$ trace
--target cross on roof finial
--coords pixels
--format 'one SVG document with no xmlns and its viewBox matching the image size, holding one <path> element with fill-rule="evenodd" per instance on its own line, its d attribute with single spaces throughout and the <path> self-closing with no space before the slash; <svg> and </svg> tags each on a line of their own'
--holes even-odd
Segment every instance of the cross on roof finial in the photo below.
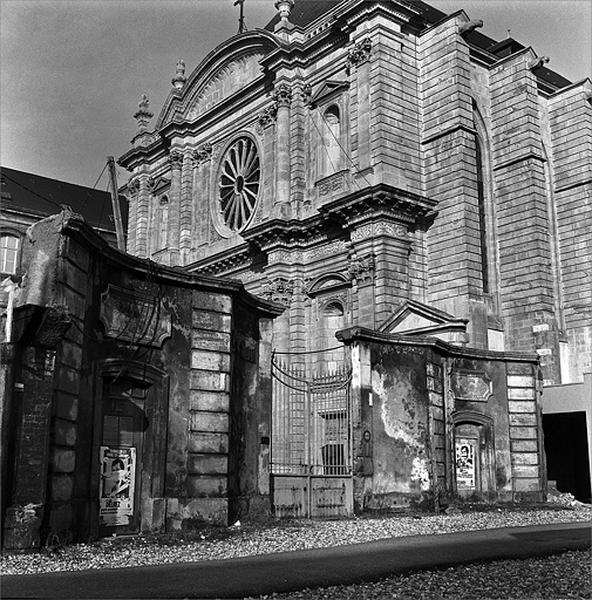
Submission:
<svg viewBox="0 0 592 600">
<path fill-rule="evenodd" d="M 244 13 L 244 4 L 245 0 L 235 0 L 234 2 L 234 6 L 240 5 L 239 21 L 238 30 L 238 34 L 244 33 L 246 31 L 246 27 Z"/>
</svg>

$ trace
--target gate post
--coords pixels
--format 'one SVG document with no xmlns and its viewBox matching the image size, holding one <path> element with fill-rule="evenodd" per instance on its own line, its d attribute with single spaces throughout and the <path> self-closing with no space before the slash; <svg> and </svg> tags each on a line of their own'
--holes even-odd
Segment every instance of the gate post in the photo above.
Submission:
<svg viewBox="0 0 592 600">
<path fill-rule="evenodd" d="M 366 502 L 366 496 L 371 493 L 373 470 L 373 440 L 371 352 L 368 344 L 353 337 L 350 330 L 345 337 L 341 331 L 336 334 L 338 339 L 351 348 L 352 379 L 351 384 L 351 417 L 353 460 L 353 490 L 354 512 L 358 513 L 364 509 Z"/>
</svg>

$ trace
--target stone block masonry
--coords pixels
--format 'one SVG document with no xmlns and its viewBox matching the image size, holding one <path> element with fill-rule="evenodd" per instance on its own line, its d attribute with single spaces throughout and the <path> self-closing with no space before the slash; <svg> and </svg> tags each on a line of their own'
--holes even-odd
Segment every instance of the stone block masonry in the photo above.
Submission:
<svg viewBox="0 0 592 600">
<path fill-rule="evenodd" d="M 13 377 L 18 383 L 18 413 L 10 416 L 17 431 L 5 455 L 12 457 L 4 523 L 5 548 L 22 549 L 37 547 L 53 534 L 62 542 L 106 535 L 189 528 L 201 522 L 226 524 L 233 518 L 249 519 L 253 510 L 260 514 L 270 484 L 260 485 L 266 468 L 259 433 L 268 440 L 271 416 L 269 383 L 260 391 L 260 372 L 271 372 L 259 367 L 260 321 L 273 318 L 282 311 L 252 297 L 236 282 L 201 278 L 165 268 L 147 270 L 146 263 L 107 247 L 80 219 L 64 213 L 39 224 L 40 237 L 33 228 L 24 263 L 33 275 L 22 291 L 23 305 L 17 308 L 15 347 L 20 360 Z M 119 496 L 107 495 L 115 477 L 104 458 L 105 450 L 122 455 L 120 462 L 131 472 Z M 124 512 L 112 518 L 113 506 Z M 239 309 L 238 325 L 232 325 Z M 271 351 L 262 354 L 270 362 Z"/>
</svg>

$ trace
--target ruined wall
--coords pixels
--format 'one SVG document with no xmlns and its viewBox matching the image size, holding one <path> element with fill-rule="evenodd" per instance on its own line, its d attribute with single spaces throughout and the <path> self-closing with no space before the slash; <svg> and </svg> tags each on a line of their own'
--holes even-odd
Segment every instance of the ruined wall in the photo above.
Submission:
<svg viewBox="0 0 592 600">
<path fill-rule="evenodd" d="M 432 507 L 458 499 L 486 502 L 539 501 L 544 497 L 546 483 L 542 434 L 540 385 L 538 381 L 538 362 L 535 356 L 457 348 L 434 339 L 382 334 L 359 328 L 339 332 L 338 337 L 352 347 L 352 383 L 354 447 L 354 495 L 357 509 L 424 504 Z M 470 454 L 468 463 L 461 454 L 465 451 Z"/>
<path fill-rule="evenodd" d="M 191 277 L 162 269 L 106 248 L 83 222 L 65 213 L 42 222 L 30 231 L 27 262 L 29 277 L 22 293 L 16 329 L 21 368 L 12 373 L 21 393 L 20 412 L 11 416 L 18 433 L 8 454 L 14 458 L 7 496 L 6 547 L 33 547 L 55 532 L 62 541 L 120 532 L 168 530 L 191 527 L 201 522 L 224 523 L 238 514 L 244 520 L 264 512 L 268 491 L 266 455 L 268 451 L 270 409 L 269 366 L 261 367 L 261 357 L 270 362 L 271 320 L 279 311 L 249 297 L 236 282 Z M 115 438 L 136 449 L 136 494 L 132 515 L 124 522 L 115 522 L 104 516 L 102 496 L 103 465 L 96 459 L 105 447 L 118 447 Z M 19 517 L 28 505 L 32 513 L 27 536 L 19 528 Z M 119 430 L 110 431 L 117 420 Z"/>
</svg>

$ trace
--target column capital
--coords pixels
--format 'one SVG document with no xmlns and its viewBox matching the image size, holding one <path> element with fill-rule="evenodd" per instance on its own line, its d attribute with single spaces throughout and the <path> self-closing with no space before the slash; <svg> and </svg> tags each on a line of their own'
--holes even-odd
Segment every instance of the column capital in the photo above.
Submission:
<svg viewBox="0 0 592 600">
<path fill-rule="evenodd" d="M 278 105 L 274 102 L 261 111 L 258 116 L 258 122 L 259 126 L 263 129 L 265 128 L 275 121 L 277 114 Z"/>
<path fill-rule="evenodd" d="M 212 155 L 212 145 L 209 143 L 205 143 L 193 150 L 193 159 L 195 160 L 195 164 L 198 166 L 207 162 L 211 159 Z"/>
<path fill-rule="evenodd" d="M 369 60 L 371 54 L 372 42 L 370 38 L 366 37 L 354 45 L 349 51 L 347 61 L 347 66 L 348 72 L 353 66 L 357 66 Z"/>
<path fill-rule="evenodd" d="M 133 177 L 128 181 L 127 188 L 132 195 L 138 193 L 140 188 L 140 176 L 137 175 Z"/>
<path fill-rule="evenodd" d="M 273 92 L 272 96 L 276 103 L 278 107 L 289 107 L 291 103 L 292 95 L 292 89 L 287 83 L 283 82 L 276 85 Z"/>
<path fill-rule="evenodd" d="M 183 153 L 179 150 L 175 149 L 170 151 L 169 158 L 170 163 L 172 169 L 181 169 L 183 161 Z"/>
</svg>

